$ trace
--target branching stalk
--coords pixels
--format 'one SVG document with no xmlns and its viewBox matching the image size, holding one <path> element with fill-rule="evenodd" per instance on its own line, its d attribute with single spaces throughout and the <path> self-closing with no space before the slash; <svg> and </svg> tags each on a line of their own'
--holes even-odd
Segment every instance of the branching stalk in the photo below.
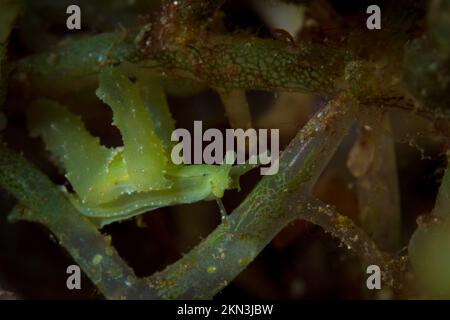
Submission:
<svg viewBox="0 0 450 320">
<path fill-rule="evenodd" d="M 156 290 L 149 288 L 140 288 L 133 272 L 120 257 L 117 252 L 111 245 L 107 237 L 104 237 L 88 219 L 80 215 L 65 196 L 63 192 L 50 181 L 47 177 L 21 156 L 11 151 L 4 145 L 0 145 L 0 185 L 17 199 L 23 209 L 16 207 L 11 218 L 37 222 L 45 226 L 55 235 L 59 242 L 69 253 L 91 280 L 108 299 L 136 298 L 144 296 L 148 298 L 157 298 Z"/>
<path fill-rule="evenodd" d="M 106 65 L 128 62 L 139 63 L 138 67 L 145 68 L 150 72 L 161 70 L 190 78 L 215 88 L 247 90 L 251 89 L 293 91 L 331 95 L 335 94 L 343 87 L 342 79 L 347 58 L 344 52 L 322 45 L 300 45 L 293 47 L 288 43 L 279 40 L 259 39 L 252 36 L 192 34 L 192 38 L 156 46 L 154 38 L 131 33 L 117 32 L 97 35 L 60 46 L 51 51 L 24 58 L 17 63 L 14 70 L 14 79 L 17 83 L 28 86 L 34 91 L 53 96 L 57 93 L 67 92 L 95 82 L 100 68 Z M 51 93 L 47 88 L 53 88 Z"/>
<path fill-rule="evenodd" d="M 332 226 L 329 219 L 336 219 L 336 215 L 322 210 L 320 205 L 311 205 L 311 200 L 296 202 L 295 209 L 290 205 L 292 198 L 297 196 L 299 190 L 309 190 L 346 133 L 354 119 L 354 110 L 353 101 L 344 95 L 334 100 L 321 112 L 316 115 L 294 139 L 280 159 L 280 172 L 276 175 L 264 177 L 245 201 L 214 231 L 198 246 L 177 262 L 149 278 L 137 279 L 130 268 L 121 259 L 105 237 L 98 232 L 93 224 L 79 214 L 59 189 L 52 184 L 46 176 L 37 170 L 23 158 L 4 146 L 0 147 L 0 184 L 19 200 L 20 204 L 28 210 L 15 210 L 12 218 L 38 222 L 48 227 L 107 298 L 211 298 L 222 289 L 242 271 L 284 226 L 299 217 L 319 224 L 327 231 L 338 237 L 345 243 L 349 243 L 349 234 L 359 234 L 365 247 L 358 249 L 357 253 L 365 255 L 368 251 L 362 250 L 376 250 L 372 257 L 379 257 L 375 246 L 366 241 L 361 232 L 348 220 L 340 227 Z"/>
</svg>

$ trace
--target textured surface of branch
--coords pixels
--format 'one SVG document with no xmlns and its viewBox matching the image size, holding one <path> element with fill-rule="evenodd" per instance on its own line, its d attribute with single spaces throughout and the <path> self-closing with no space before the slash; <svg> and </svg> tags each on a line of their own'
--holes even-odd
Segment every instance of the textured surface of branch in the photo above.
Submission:
<svg viewBox="0 0 450 320">
<path fill-rule="evenodd" d="M 293 46 L 282 41 L 267 39 L 260 39 L 246 35 L 210 35 L 201 31 L 199 34 L 191 33 L 183 38 L 177 38 L 172 42 L 161 42 L 152 36 L 134 44 L 133 40 L 140 37 L 122 33 L 106 33 L 76 41 L 56 48 L 50 51 L 25 58 L 16 64 L 14 75 L 15 81 L 44 94 L 55 95 L 55 91 L 63 93 L 95 82 L 100 68 L 106 65 L 130 62 L 151 66 L 150 72 L 162 68 L 166 71 L 187 77 L 216 88 L 233 89 L 254 89 L 296 91 L 332 95 L 342 89 L 345 65 L 348 59 L 347 53 L 322 45 L 303 45 Z"/>
<path fill-rule="evenodd" d="M 20 6 L 19 1 L 13 0 L 5 0 L 0 3 L 0 110 L 2 107 L 4 102 L 6 83 L 7 72 L 6 63 L 6 59 L 7 41 L 15 21 L 20 11 Z M 1 123 L 2 121 L 0 113 L 0 131 L 2 126 Z"/>
<path fill-rule="evenodd" d="M 17 198 L 27 210 L 16 210 L 12 217 L 41 223 L 50 229 L 92 280 L 108 298 L 211 298 L 237 276 L 258 254 L 285 225 L 298 218 L 298 210 L 304 210 L 306 216 L 314 216 L 317 208 L 298 205 L 292 213 L 286 206 L 287 201 L 298 190 L 308 191 L 314 183 L 346 133 L 353 119 L 353 114 L 334 101 L 324 111 L 320 113 L 302 130 L 283 154 L 281 161 L 281 170 L 278 175 L 265 177 L 241 206 L 237 209 L 203 242 L 183 258 L 163 271 L 147 279 L 137 279 L 106 240 L 87 219 L 78 214 L 61 192 L 43 175 L 21 157 L 2 146 L 0 150 L 0 180 L 3 187 Z"/>
<path fill-rule="evenodd" d="M 157 61 L 164 68 L 181 71 L 216 88 L 237 89 L 255 89 L 297 91 L 313 93 L 333 94 L 341 89 L 336 87 L 344 75 L 345 63 L 347 58 L 345 53 L 329 47 L 317 45 L 301 45 L 293 46 L 285 42 L 268 39 L 260 39 L 245 35 L 214 35 L 200 34 L 190 39 L 183 39 L 173 43 L 165 43 L 161 46 L 152 46 L 151 40 L 148 48 L 143 48 L 144 56 L 150 57 Z"/>
<path fill-rule="evenodd" d="M 299 217 L 299 212 L 305 212 L 305 216 L 314 216 L 318 211 L 313 207 L 307 207 L 303 197 L 299 199 L 297 210 L 291 211 L 287 206 L 293 195 L 298 195 L 299 190 L 308 193 L 351 125 L 353 117 L 352 106 L 342 106 L 350 101 L 338 97 L 339 103 L 332 101 L 323 112 L 318 113 L 301 131 L 282 155 L 280 162 L 280 172 L 276 175 L 264 177 L 242 204 L 215 230 L 198 246 L 180 260 L 163 271 L 152 276 L 164 298 L 178 299 L 183 298 L 211 298 L 226 286 L 256 257 L 278 232 L 288 224 Z"/>
<path fill-rule="evenodd" d="M 98 73 L 102 66 L 120 63 L 126 61 L 134 61 L 135 47 L 125 32 L 117 32 L 115 33 L 105 33 L 82 39 L 61 45 L 47 52 L 33 55 L 17 62 L 14 68 L 13 79 L 17 83 L 31 90 L 52 96 L 59 93 L 69 92 L 96 82 Z"/>
<path fill-rule="evenodd" d="M 12 216 L 13 219 L 19 219 L 41 223 L 52 231 L 59 241 L 60 245 L 66 249 L 91 280 L 108 299 L 136 298 L 156 298 L 156 292 L 149 287 L 141 288 L 137 282 L 133 272 L 119 256 L 117 252 L 110 244 L 108 238 L 104 237 L 89 220 L 79 214 L 60 190 L 43 174 L 21 156 L 11 151 L 5 145 L 0 145 L 0 186 L 18 199 L 22 208 L 16 207 Z"/>
</svg>

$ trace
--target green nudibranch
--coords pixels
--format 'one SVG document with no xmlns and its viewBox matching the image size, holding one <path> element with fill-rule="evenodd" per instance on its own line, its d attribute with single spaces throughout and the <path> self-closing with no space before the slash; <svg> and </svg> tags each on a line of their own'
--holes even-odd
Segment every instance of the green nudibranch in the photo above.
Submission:
<svg viewBox="0 0 450 320">
<path fill-rule="evenodd" d="M 148 79 L 133 84 L 119 69 L 107 67 L 100 72 L 97 96 L 112 108 L 114 119 L 113 123 L 120 130 L 123 140 L 123 147 L 107 148 L 101 145 L 99 139 L 91 135 L 86 129 L 80 117 L 70 112 L 67 108 L 49 100 L 37 100 L 30 108 L 27 115 L 29 128 L 32 135 L 42 137 L 49 151 L 53 153 L 66 171 L 66 176 L 75 191 L 67 195 L 81 213 L 93 220 L 100 227 L 113 222 L 122 220 L 165 206 L 221 198 L 227 188 L 238 188 L 238 177 L 253 167 L 249 166 L 211 165 L 174 165 L 170 160 L 170 136 L 174 126 L 163 90 L 157 79 Z"/>
</svg>

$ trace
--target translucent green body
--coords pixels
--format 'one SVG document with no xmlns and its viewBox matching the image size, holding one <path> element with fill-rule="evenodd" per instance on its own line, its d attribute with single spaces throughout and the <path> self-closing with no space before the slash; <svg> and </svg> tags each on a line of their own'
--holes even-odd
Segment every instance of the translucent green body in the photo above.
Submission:
<svg viewBox="0 0 450 320">
<path fill-rule="evenodd" d="M 144 212 L 165 206 L 221 198 L 227 188 L 238 187 L 237 178 L 249 168 L 233 168 L 228 165 L 215 166 L 211 165 L 173 165 L 170 160 L 170 134 L 173 129 L 173 124 L 161 86 L 157 86 L 155 80 L 149 80 L 150 88 L 145 87 L 144 83 L 134 84 L 124 74 L 113 68 L 105 68 L 100 75 L 100 84 L 97 95 L 112 108 L 114 117 L 114 125 L 118 127 L 123 139 L 123 147 L 107 148 L 101 145 L 99 139 L 91 135 L 86 129 L 81 119 L 62 106 L 52 101 L 44 100 L 37 101 L 28 111 L 28 122 L 31 133 L 42 137 L 47 147 L 57 158 L 66 171 L 66 176 L 75 192 L 68 195 L 79 211 L 93 220 L 100 226 L 116 221 L 126 219 Z"/>
</svg>

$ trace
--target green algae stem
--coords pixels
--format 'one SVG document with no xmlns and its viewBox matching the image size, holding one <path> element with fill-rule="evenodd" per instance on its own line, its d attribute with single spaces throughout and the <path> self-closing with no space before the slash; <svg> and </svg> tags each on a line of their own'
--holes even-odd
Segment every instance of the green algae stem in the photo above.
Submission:
<svg viewBox="0 0 450 320">
<path fill-rule="evenodd" d="M 450 267 L 450 219 L 447 217 L 436 219 L 432 219 L 420 225 L 411 238 L 409 245 L 409 257 L 419 283 L 419 287 L 432 299 L 450 299 L 450 275 L 449 271 Z"/>
<path fill-rule="evenodd" d="M 345 65 L 349 58 L 348 53 L 334 48 L 322 45 L 304 45 L 293 47 L 282 41 L 256 38 L 246 35 L 242 36 L 212 35 L 189 44 L 169 43 L 157 47 L 149 40 L 149 44 L 134 44 L 132 34 L 118 33 L 106 33 L 63 44 L 53 50 L 28 57 L 17 62 L 14 67 L 13 80 L 33 91 L 52 96 L 95 83 L 100 68 L 107 65 L 115 65 L 126 62 L 141 64 L 143 68 L 148 64 L 152 66 L 148 72 L 154 72 L 163 68 L 167 72 L 180 75 L 215 88 L 232 89 L 254 89 L 296 91 L 332 95 L 340 91 L 339 84 L 344 76 Z"/>
<path fill-rule="evenodd" d="M 378 257 L 376 247 L 347 219 L 345 224 L 336 225 L 333 219 L 338 219 L 328 211 L 324 213 L 321 206 L 310 206 L 305 198 L 294 197 L 298 202 L 292 201 L 292 197 L 296 195 L 293 191 L 300 190 L 316 180 L 353 122 L 352 108 L 343 108 L 336 110 L 337 105 L 331 102 L 324 111 L 315 116 L 296 137 L 281 157 L 279 175 L 265 176 L 250 195 L 208 238 L 177 262 L 151 277 L 138 279 L 92 223 L 78 213 L 61 191 L 22 157 L 10 151 L 4 146 L 0 146 L 0 184 L 18 199 L 25 210 L 16 210 L 12 218 L 38 222 L 48 227 L 107 298 L 118 299 L 127 298 L 152 299 L 211 298 L 237 276 L 258 254 L 282 228 L 297 218 L 301 218 L 318 224 L 347 243 L 360 235 L 362 242 L 355 242 L 359 254 L 365 256 Z M 298 175 L 304 175 L 304 170 L 310 171 L 310 181 L 294 179 Z M 311 167 L 310 151 L 319 149 L 315 154 L 318 165 Z M 291 178 L 297 183 L 290 183 Z"/>
<path fill-rule="evenodd" d="M 60 45 L 51 51 L 37 54 L 31 56 L 18 61 L 14 67 L 14 75 L 13 79 L 17 82 L 34 91 L 39 92 L 50 96 L 76 89 L 96 83 L 97 79 L 97 74 L 102 67 L 109 65 L 114 65 L 126 61 L 133 61 L 133 56 L 136 52 L 135 46 L 125 32 L 114 32 L 110 33 L 105 33 L 77 40 L 73 40 L 65 44 Z"/>
<path fill-rule="evenodd" d="M 160 63 L 162 67 L 169 69 L 182 70 L 191 74 L 194 78 L 207 83 L 212 87 L 228 89 L 255 89 L 297 91 L 311 93 L 334 94 L 339 90 L 336 86 L 337 80 L 343 77 L 345 64 L 347 58 L 345 53 L 326 46 L 306 45 L 291 47 L 286 43 L 279 41 L 267 39 L 259 39 L 248 36 L 211 35 L 187 45 L 175 44 L 165 47 L 161 50 L 150 48 L 148 55 Z"/>
<path fill-rule="evenodd" d="M 306 211 L 311 215 L 318 213 L 316 209 L 311 210 L 300 204 L 296 210 L 290 210 L 286 208 L 287 200 L 292 196 L 293 191 L 310 187 L 309 183 L 314 182 L 326 165 L 327 161 L 332 155 L 352 124 L 353 114 L 350 108 L 344 107 L 337 112 L 335 103 L 330 103 L 320 116 L 315 116 L 305 128 L 301 131 L 282 155 L 280 161 L 280 170 L 277 175 L 265 176 L 253 191 L 235 211 L 200 244 L 181 259 L 161 272 L 151 276 L 152 282 L 161 284 L 159 288 L 161 295 L 166 298 L 189 299 L 211 298 L 221 290 L 241 272 L 261 251 L 282 228 L 300 216 L 299 212 Z M 317 149 L 315 159 L 318 164 L 314 168 L 310 166 L 311 162 L 310 153 Z M 310 181 L 296 178 L 305 175 L 304 170 L 310 171 Z M 333 131 L 323 124 L 323 120 L 333 127 Z M 310 128 L 318 128 L 318 131 L 310 132 Z M 212 273 L 211 265 L 216 268 Z M 207 275 L 208 281 L 203 281 Z M 292 179 L 298 183 L 291 183 Z"/>
<path fill-rule="evenodd" d="M 379 251 L 375 243 L 349 219 L 339 214 L 332 209 L 309 196 L 300 196 L 299 191 L 308 192 L 312 187 L 352 124 L 355 110 L 350 99 L 340 99 L 338 96 L 337 101 L 348 104 L 345 108 L 337 108 L 340 104 L 333 100 L 323 112 L 316 115 L 293 140 L 280 159 L 280 170 L 277 176 L 265 176 L 242 204 L 215 230 L 200 244 L 181 259 L 161 272 L 150 277 L 152 283 L 157 283 L 161 295 L 166 298 L 177 299 L 210 299 L 221 290 L 241 272 L 261 251 L 281 229 L 294 220 L 300 218 L 318 225 L 341 241 L 350 249 L 354 250 L 367 265 L 376 264 L 385 267 L 388 257 Z M 388 269 L 383 277 L 388 285 L 392 283 L 391 274 Z M 310 154 L 313 150 L 317 165 L 313 166 Z M 297 179 L 297 176 L 308 176 L 311 180 Z M 317 128 L 312 133 L 310 128 Z M 305 175 L 305 170 L 311 172 Z M 212 273 L 211 265 L 215 267 Z M 204 281 L 207 276 L 208 282 Z"/>
<path fill-rule="evenodd" d="M 17 155 L 0 146 L 0 184 L 19 199 L 25 210 L 17 210 L 12 217 L 43 223 L 50 229 L 93 281 L 108 298 L 209 298 L 219 291 L 250 263 L 279 230 L 295 218 L 301 218 L 321 226 L 369 261 L 381 265 L 385 260 L 375 245 L 347 218 L 308 196 L 300 197 L 295 191 L 309 192 L 350 126 L 352 116 L 329 108 L 324 117 L 316 117 L 304 128 L 284 154 L 279 176 L 264 178 L 244 203 L 201 244 L 178 262 L 152 277 L 140 280 L 136 278 L 115 251 L 88 220 L 81 216 L 65 197 L 50 181 Z M 181 0 L 176 2 L 166 1 L 165 8 L 174 18 L 186 24 L 182 35 L 187 38 L 153 38 L 164 43 L 150 41 L 148 48 L 132 41 L 133 37 L 123 33 L 102 34 L 58 46 L 54 50 L 23 59 L 15 65 L 14 79 L 35 90 L 47 94 L 66 92 L 97 81 L 97 75 L 104 66 L 149 59 L 159 67 L 189 76 L 199 83 L 229 90 L 255 89 L 286 90 L 333 95 L 341 89 L 339 85 L 347 64 L 346 54 L 325 46 L 304 44 L 294 45 L 278 41 L 258 39 L 249 36 L 199 35 L 198 40 L 190 28 L 220 6 L 224 1 Z M 445 81 L 434 82 L 436 77 L 446 76 L 441 72 L 448 64 L 448 45 L 446 12 L 442 8 L 448 8 L 448 0 L 433 0 L 435 18 L 428 18 L 432 35 L 413 43 L 406 55 L 406 77 L 411 79 L 410 90 L 421 100 L 442 103 L 442 92 L 448 92 Z M 431 261 L 442 262 L 438 248 L 445 248 L 449 243 L 446 236 L 426 243 L 424 251 Z M 448 215 L 448 173 L 446 172 L 434 214 Z M 443 267 L 426 272 L 440 274 L 448 268 L 446 255 Z M 160 134 L 167 136 L 167 129 L 161 128 Z M 448 230 L 434 230 L 442 234 L 448 234 Z M 415 238 L 425 229 L 421 225 Z M 205 19 L 205 24 L 212 19 Z M 166 27 L 167 20 L 161 27 Z"/>
<path fill-rule="evenodd" d="M 434 208 L 430 215 L 418 218 L 418 226 L 410 240 L 408 250 L 412 266 L 419 281 L 420 287 L 433 299 L 450 299 L 450 274 L 448 271 L 450 267 L 450 172 L 448 163 L 439 190 Z M 448 150 L 447 157 L 449 157 Z"/>
<path fill-rule="evenodd" d="M 408 247 L 409 258 L 420 287 L 426 295 L 433 299 L 450 299 L 450 274 L 449 272 L 450 266 L 450 175 L 449 162 L 447 162 L 447 167 L 441 182 L 433 211 L 429 215 L 419 217 L 418 221 L 418 226 L 411 238 Z M 449 152 L 447 149 L 447 157 L 449 157 Z"/>
<path fill-rule="evenodd" d="M 111 248 L 108 242 L 88 219 L 80 215 L 65 196 L 61 190 L 57 187 L 43 174 L 21 156 L 10 150 L 4 145 L 0 145 L 0 186 L 17 198 L 24 210 L 15 210 L 14 219 L 19 219 L 41 223 L 48 228 L 58 239 L 60 244 L 71 254 L 75 261 L 106 297 L 110 299 L 118 299 L 123 296 L 131 298 L 135 297 L 158 298 L 157 293 L 151 288 L 140 288 L 136 285 L 126 285 L 127 278 L 135 279 L 133 271 L 128 267 L 115 250 Z M 93 256 L 98 264 L 93 265 L 91 260 Z M 102 259 L 96 258 L 98 256 L 104 257 Z"/>
<path fill-rule="evenodd" d="M 348 52 L 324 45 L 303 44 L 293 45 L 282 41 L 256 38 L 249 35 L 238 34 L 231 36 L 219 34 L 207 35 L 205 28 L 212 20 L 208 15 L 213 13 L 225 2 L 222 0 L 215 1 L 181 0 L 176 2 L 172 1 L 164 1 L 160 18 L 151 25 L 148 24 L 129 31 L 105 33 L 77 40 L 69 40 L 49 51 L 36 54 L 18 61 L 14 67 L 14 82 L 31 90 L 51 97 L 94 83 L 97 79 L 96 75 L 103 66 L 120 64 L 126 62 L 136 63 L 138 68 L 146 68 L 149 73 L 162 71 L 172 73 L 176 79 L 179 75 L 190 78 L 200 84 L 222 89 L 256 89 L 298 91 L 331 95 L 343 88 L 338 88 L 344 75 L 345 64 L 350 60 Z M 175 87 L 169 82 L 168 88 Z"/>
</svg>

